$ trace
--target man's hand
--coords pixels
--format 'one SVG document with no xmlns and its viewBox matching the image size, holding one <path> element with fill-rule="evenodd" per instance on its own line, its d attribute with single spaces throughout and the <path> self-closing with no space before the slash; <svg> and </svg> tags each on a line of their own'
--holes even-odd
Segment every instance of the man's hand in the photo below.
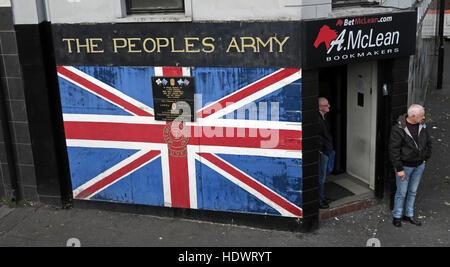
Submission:
<svg viewBox="0 0 450 267">
<path fill-rule="evenodd" d="M 403 171 L 399 171 L 401 172 L 397 172 L 397 176 L 399 177 L 403 180 L 407 179 L 406 178 L 405 172 Z"/>
</svg>

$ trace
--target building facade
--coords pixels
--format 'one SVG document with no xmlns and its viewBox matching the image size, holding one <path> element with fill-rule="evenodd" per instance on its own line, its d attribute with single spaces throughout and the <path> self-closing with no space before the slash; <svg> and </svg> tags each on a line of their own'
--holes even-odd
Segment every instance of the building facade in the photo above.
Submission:
<svg viewBox="0 0 450 267">
<path fill-rule="evenodd" d="M 337 188 L 347 194 L 383 198 L 392 192 L 393 173 L 387 158 L 387 140 L 392 123 L 397 116 L 405 112 L 408 102 L 416 102 L 425 97 L 422 83 L 430 81 L 435 63 L 427 56 L 436 44 L 436 32 L 423 32 L 425 20 L 435 30 L 438 22 L 429 23 L 426 17 L 438 8 L 437 1 L 342 1 L 277 0 L 233 1 L 177 0 L 170 1 L 74 0 L 10 1 L 0 1 L 1 19 L 0 23 L 2 66 L 2 180 L 0 193 L 2 198 L 23 199 L 66 206 L 92 206 L 100 208 L 246 224 L 269 228 L 308 231 L 318 227 L 319 220 L 317 159 L 318 155 L 318 96 L 327 97 L 332 105 L 329 121 L 332 126 L 336 155 L 333 174 Z"/>
</svg>

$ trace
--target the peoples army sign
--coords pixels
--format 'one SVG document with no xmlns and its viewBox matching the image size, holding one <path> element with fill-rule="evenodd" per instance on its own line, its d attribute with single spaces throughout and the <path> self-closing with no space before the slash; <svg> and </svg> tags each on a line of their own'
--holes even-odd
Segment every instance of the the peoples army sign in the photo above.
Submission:
<svg viewBox="0 0 450 267">
<path fill-rule="evenodd" d="M 230 66 L 239 67 L 300 67 L 301 63 L 300 51 L 301 21 L 296 22 L 251 22 L 213 23 L 144 23 L 90 24 L 53 24 L 52 28 L 56 61 L 57 65 L 101 65 L 142 66 L 165 65 L 169 66 L 218 67 Z"/>
</svg>

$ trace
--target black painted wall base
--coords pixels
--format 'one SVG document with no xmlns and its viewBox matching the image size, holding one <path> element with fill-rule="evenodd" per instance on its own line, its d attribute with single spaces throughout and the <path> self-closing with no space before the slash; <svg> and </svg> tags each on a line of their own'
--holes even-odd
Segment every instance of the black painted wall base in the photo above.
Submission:
<svg viewBox="0 0 450 267">
<path fill-rule="evenodd" d="M 309 232 L 317 228 L 318 217 L 310 217 L 306 219 L 275 216 L 269 215 L 247 214 L 242 213 L 191 209 L 161 207 L 133 204 L 85 200 L 81 200 L 73 199 L 73 208 L 90 209 L 95 209 L 109 211 L 118 212 L 165 217 L 186 219 L 233 225 L 254 227 L 259 228 L 272 230 L 298 232 Z"/>
<path fill-rule="evenodd" d="M 318 189 L 319 185 L 318 180 L 318 155 L 319 146 L 318 131 L 319 127 L 318 114 L 319 75 L 319 70 L 303 70 L 302 77 L 302 160 L 303 164 L 302 169 L 303 172 L 302 177 L 302 204 L 305 228 L 312 230 L 318 229 L 319 223 L 319 194 Z"/>
<path fill-rule="evenodd" d="M 54 205 L 64 205 L 71 200 L 71 189 L 66 150 L 61 107 L 57 82 L 56 66 L 54 58 L 54 51 L 52 42 L 51 25 L 48 21 L 37 24 L 15 25 L 18 50 L 24 84 L 26 108 L 29 121 L 30 136 L 32 144 L 33 161 L 38 195 L 41 202 Z"/>
</svg>

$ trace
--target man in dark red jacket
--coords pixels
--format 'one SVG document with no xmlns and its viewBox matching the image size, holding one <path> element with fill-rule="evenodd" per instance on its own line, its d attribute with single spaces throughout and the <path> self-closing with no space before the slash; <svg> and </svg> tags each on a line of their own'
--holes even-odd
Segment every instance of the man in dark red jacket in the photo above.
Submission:
<svg viewBox="0 0 450 267">
<path fill-rule="evenodd" d="M 389 151 L 390 159 L 395 169 L 396 177 L 397 191 L 395 197 L 393 215 L 393 225 L 400 228 L 402 219 L 420 227 L 421 223 L 414 215 L 414 206 L 417 189 L 419 184 L 425 167 L 425 163 L 431 156 L 431 152 L 432 148 L 431 139 L 424 122 L 425 116 L 425 111 L 422 106 L 415 104 L 408 109 L 408 113 L 399 117 L 398 124 L 393 126 L 391 133 L 389 145 Z"/>
</svg>

